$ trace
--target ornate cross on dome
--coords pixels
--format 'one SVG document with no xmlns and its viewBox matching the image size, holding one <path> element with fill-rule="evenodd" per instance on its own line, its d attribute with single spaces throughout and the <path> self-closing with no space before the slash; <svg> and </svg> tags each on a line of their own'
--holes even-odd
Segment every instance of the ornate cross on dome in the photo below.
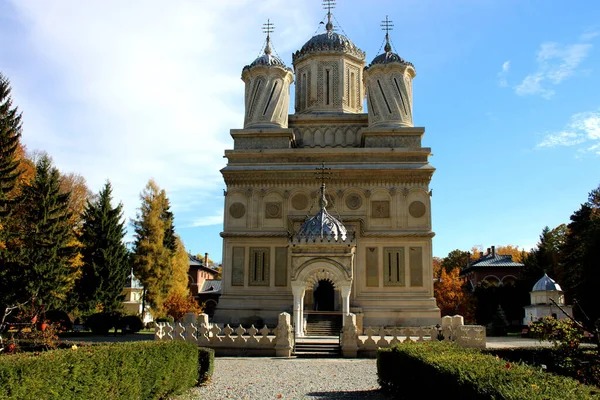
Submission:
<svg viewBox="0 0 600 400">
<path fill-rule="evenodd" d="M 328 19 L 328 22 L 326 26 L 326 30 L 328 31 L 332 31 L 333 29 L 333 25 L 331 21 L 331 10 L 336 7 L 335 6 L 336 0 L 323 0 L 323 8 L 327 10 L 328 11 L 327 15 Z"/>
<path fill-rule="evenodd" d="M 389 31 L 393 30 L 393 26 L 394 26 L 391 20 L 389 20 L 387 15 L 386 14 L 386 19 L 381 24 L 382 30 L 386 31 L 385 40 L 386 38 L 386 44 L 384 48 L 385 52 L 389 52 L 392 50 L 391 47 L 389 39 Z"/>
<path fill-rule="evenodd" d="M 270 39 L 270 35 L 274 30 L 274 24 L 270 23 L 270 19 L 268 19 L 267 23 L 263 24 L 263 29 L 262 27 L 263 33 L 267 34 L 266 40 L 265 53 L 266 54 L 271 54 Z"/>
<path fill-rule="evenodd" d="M 328 172 L 332 169 L 330 168 L 326 168 L 324 162 L 325 161 L 323 161 L 321 166 L 317 168 L 317 178 L 321 180 L 321 193 L 320 204 L 321 208 L 325 208 L 327 205 L 327 201 L 325 195 L 325 180 L 327 179 L 331 179 L 330 174 L 331 176 L 331 172 Z"/>
</svg>

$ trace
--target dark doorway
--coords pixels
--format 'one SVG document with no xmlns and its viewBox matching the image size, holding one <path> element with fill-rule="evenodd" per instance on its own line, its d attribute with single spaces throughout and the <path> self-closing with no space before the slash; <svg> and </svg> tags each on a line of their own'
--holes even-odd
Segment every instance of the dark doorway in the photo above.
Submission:
<svg viewBox="0 0 600 400">
<path fill-rule="evenodd" d="M 335 296 L 334 286 L 332 282 L 328 280 L 320 280 L 316 289 L 314 292 L 314 307 L 315 311 L 334 311 L 334 294 Z"/>
</svg>

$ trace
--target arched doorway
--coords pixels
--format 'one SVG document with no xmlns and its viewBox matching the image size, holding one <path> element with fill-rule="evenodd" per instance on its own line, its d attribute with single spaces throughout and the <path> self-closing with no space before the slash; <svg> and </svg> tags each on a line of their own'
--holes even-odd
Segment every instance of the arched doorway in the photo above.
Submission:
<svg viewBox="0 0 600 400">
<path fill-rule="evenodd" d="M 317 286 L 313 293 L 314 299 L 313 303 L 315 311 L 334 311 L 335 303 L 335 295 L 334 284 L 330 280 L 322 279 L 317 282 Z"/>
</svg>

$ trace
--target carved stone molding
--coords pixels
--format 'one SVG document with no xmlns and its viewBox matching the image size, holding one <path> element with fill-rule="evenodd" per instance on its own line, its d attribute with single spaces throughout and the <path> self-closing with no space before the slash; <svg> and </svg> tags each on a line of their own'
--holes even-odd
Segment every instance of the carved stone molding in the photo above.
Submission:
<svg viewBox="0 0 600 400">
<path fill-rule="evenodd" d="M 265 203 L 265 218 L 270 219 L 278 219 L 282 217 L 282 203 L 280 202 L 269 202 Z"/>
<path fill-rule="evenodd" d="M 390 214 L 390 202 L 386 200 L 384 201 L 372 201 L 371 204 L 371 217 L 374 218 L 389 218 Z"/>
<path fill-rule="evenodd" d="M 309 201 L 308 197 L 304 194 L 303 193 L 299 193 L 295 195 L 294 195 L 291 201 L 292 205 L 293 208 L 297 210 L 305 210 L 308 205 Z"/>
<path fill-rule="evenodd" d="M 413 201 L 409 206 L 409 212 L 411 216 L 415 218 L 419 218 L 425 215 L 426 211 L 426 207 L 425 204 L 420 201 Z"/>
<path fill-rule="evenodd" d="M 241 218 L 245 215 L 246 211 L 246 209 L 245 205 L 239 202 L 234 202 L 229 208 L 229 212 L 232 217 L 237 219 Z"/>
<path fill-rule="evenodd" d="M 353 193 L 355 194 L 350 194 L 346 199 L 346 205 L 348 209 L 353 210 L 358 210 L 362 205 L 362 199 L 360 195 Z"/>
</svg>

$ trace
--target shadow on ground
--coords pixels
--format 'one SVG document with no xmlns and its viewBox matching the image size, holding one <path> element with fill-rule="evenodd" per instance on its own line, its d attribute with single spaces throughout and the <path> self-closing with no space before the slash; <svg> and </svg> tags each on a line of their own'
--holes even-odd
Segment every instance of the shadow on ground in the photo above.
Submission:
<svg viewBox="0 0 600 400">
<path fill-rule="evenodd" d="M 347 400 L 360 399 L 387 400 L 394 398 L 389 396 L 382 391 L 378 389 L 373 390 L 355 391 L 344 391 L 322 392 L 314 392 L 306 393 L 306 396 L 317 399 Z"/>
</svg>

